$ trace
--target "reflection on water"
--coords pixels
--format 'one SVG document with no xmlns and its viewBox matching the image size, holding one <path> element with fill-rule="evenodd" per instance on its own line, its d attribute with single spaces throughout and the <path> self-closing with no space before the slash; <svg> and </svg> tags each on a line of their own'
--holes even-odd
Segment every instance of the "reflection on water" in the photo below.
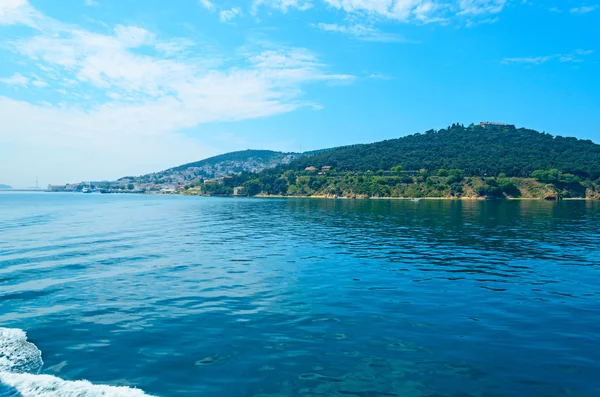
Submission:
<svg viewBox="0 0 600 397">
<path fill-rule="evenodd" d="M 0 199 L 0 324 L 25 330 L 44 355 L 44 372 L 68 380 L 87 379 L 95 383 L 138 387 L 151 394 L 165 396 L 214 395 L 241 396 L 590 396 L 599 395 L 600 351 L 596 346 L 600 328 L 600 204 L 595 202 L 564 202 L 386 201 L 180 198 L 176 197 L 1 194 Z"/>
</svg>

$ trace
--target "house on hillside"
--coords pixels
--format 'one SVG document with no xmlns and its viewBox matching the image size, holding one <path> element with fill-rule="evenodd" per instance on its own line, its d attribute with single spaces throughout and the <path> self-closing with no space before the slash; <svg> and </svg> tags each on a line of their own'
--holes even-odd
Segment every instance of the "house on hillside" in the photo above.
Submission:
<svg viewBox="0 0 600 397">
<path fill-rule="evenodd" d="M 508 127 L 515 127 L 514 125 L 496 122 L 481 122 L 479 125 L 485 129 L 490 129 Z"/>
</svg>

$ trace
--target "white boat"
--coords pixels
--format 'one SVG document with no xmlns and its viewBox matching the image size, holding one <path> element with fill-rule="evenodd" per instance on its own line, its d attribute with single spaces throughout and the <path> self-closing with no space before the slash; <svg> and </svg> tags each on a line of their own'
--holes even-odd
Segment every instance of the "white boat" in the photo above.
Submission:
<svg viewBox="0 0 600 397">
<path fill-rule="evenodd" d="M 92 193 L 92 190 L 86 187 L 87 188 L 83 188 L 82 190 L 82 193 Z"/>
</svg>

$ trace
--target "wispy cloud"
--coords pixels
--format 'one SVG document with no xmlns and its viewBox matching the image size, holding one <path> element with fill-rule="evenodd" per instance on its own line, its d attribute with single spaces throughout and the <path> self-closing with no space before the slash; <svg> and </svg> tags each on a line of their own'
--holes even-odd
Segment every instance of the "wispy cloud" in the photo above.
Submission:
<svg viewBox="0 0 600 397">
<path fill-rule="evenodd" d="M 498 13 L 503 10 L 503 9 L 507 3 L 507 0 L 458 0 L 458 7 L 459 9 L 458 14 L 465 15 L 473 15 L 494 14 Z"/>
<path fill-rule="evenodd" d="M 0 78 L 0 82 L 9 85 L 26 87 L 29 83 L 29 79 L 19 73 L 16 73 L 12 75 L 12 76 L 4 78 Z"/>
<path fill-rule="evenodd" d="M 242 13 L 241 9 L 237 7 L 233 7 L 233 8 L 226 10 L 221 10 L 219 14 L 219 18 L 221 22 L 228 22 L 241 15 Z"/>
<path fill-rule="evenodd" d="M 100 5 L 97 1 L 93 0 L 85 0 L 85 5 L 88 6 L 98 6 Z"/>
<path fill-rule="evenodd" d="M 160 42 L 160 41 L 155 44 L 154 47 L 157 51 L 168 57 L 171 56 L 184 54 L 192 48 L 196 46 L 195 42 L 189 39 L 185 38 L 179 38 L 175 39 L 171 39 L 166 41 Z"/>
<path fill-rule="evenodd" d="M 512 64 L 516 63 L 531 64 L 537 65 L 548 62 L 557 56 L 553 55 L 551 56 L 544 56 L 526 57 L 504 58 L 502 62 L 506 64 Z"/>
<path fill-rule="evenodd" d="M 452 17 L 475 17 L 496 14 L 502 11 L 509 0 L 320 0 L 320 3 L 332 9 L 340 10 L 355 16 L 362 16 L 368 19 L 376 18 L 420 23 L 445 22 Z M 254 9 L 262 5 L 285 11 L 291 8 L 305 10 L 313 6 L 316 2 L 297 0 L 254 0 Z"/>
<path fill-rule="evenodd" d="M 315 26 L 324 31 L 349 35 L 365 41 L 384 42 L 407 42 L 409 41 L 400 36 L 394 34 L 386 33 L 374 28 L 362 25 L 351 25 L 347 26 L 335 24 L 320 23 Z"/>
<path fill-rule="evenodd" d="M 598 6 L 596 5 L 592 5 L 590 6 L 583 6 L 572 8 L 569 11 L 570 13 L 575 14 L 586 14 L 594 11 L 598 9 Z"/>
<path fill-rule="evenodd" d="M 477 20 L 468 19 L 465 25 L 468 27 L 470 27 L 478 25 L 489 24 L 493 24 L 498 23 L 500 19 L 497 17 L 493 17 L 495 18 L 489 18 Z"/>
<path fill-rule="evenodd" d="M 30 27 L 35 27 L 35 20 L 40 18 L 41 14 L 30 5 L 27 0 L 2 0 L 0 3 L 0 25 L 7 25 L 22 24 L 32 26 Z"/>
<path fill-rule="evenodd" d="M 553 60 L 558 61 L 562 63 L 570 63 L 568 62 L 579 63 L 584 62 L 583 56 L 589 55 L 593 53 L 593 50 L 576 50 L 569 54 L 558 54 L 543 56 L 522 57 L 508 58 L 504 58 L 501 63 L 508 64 L 520 64 L 539 65 Z"/>
<path fill-rule="evenodd" d="M 368 74 L 367 78 L 377 80 L 392 80 L 392 77 L 386 74 L 378 73 Z"/>
<path fill-rule="evenodd" d="M 147 30 L 146 29 L 134 26 L 129 26 L 117 25 L 114 30 L 115 38 L 117 41 L 127 47 L 135 48 L 144 45 L 148 45 L 153 43 L 155 39 L 155 35 Z"/>
<path fill-rule="evenodd" d="M 215 4 L 212 1 L 208 0 L 198 0 L 199 5 L 206 9 L 210 11 L 214 11 L 216 8 Z"/>
<path fill-rule="evenodd" d="M 261 6 L 266 6 L 274 8 L 279 10 L 286 13 L 289 9 L 297 9 L 301 11 L 307 10 L 313 7 L 313 2 L 310 0 L 254 0 L 253 5 L 253 9 L 255 12 Z"/>
</svg>

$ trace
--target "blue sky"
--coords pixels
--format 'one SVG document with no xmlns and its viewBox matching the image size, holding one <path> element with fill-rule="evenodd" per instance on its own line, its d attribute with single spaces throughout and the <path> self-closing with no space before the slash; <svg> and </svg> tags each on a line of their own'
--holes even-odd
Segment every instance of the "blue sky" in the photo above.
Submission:
<svg viewBox="0 0 600 397">
<path fill-rule="evenodd" d="M 249 148 L 299 151 L 393 138 L 458 122 L 501 121 L 556 134 L 600 141 L 600 53 L 597 28 L 600 21 L 600 3 L 593 0 L 179 0 L 0 0 L 0 183 L 30 187 L 39 175 L 40 184 L 103 179 L 146 173 L 225 152 Z"/>
</svg>

